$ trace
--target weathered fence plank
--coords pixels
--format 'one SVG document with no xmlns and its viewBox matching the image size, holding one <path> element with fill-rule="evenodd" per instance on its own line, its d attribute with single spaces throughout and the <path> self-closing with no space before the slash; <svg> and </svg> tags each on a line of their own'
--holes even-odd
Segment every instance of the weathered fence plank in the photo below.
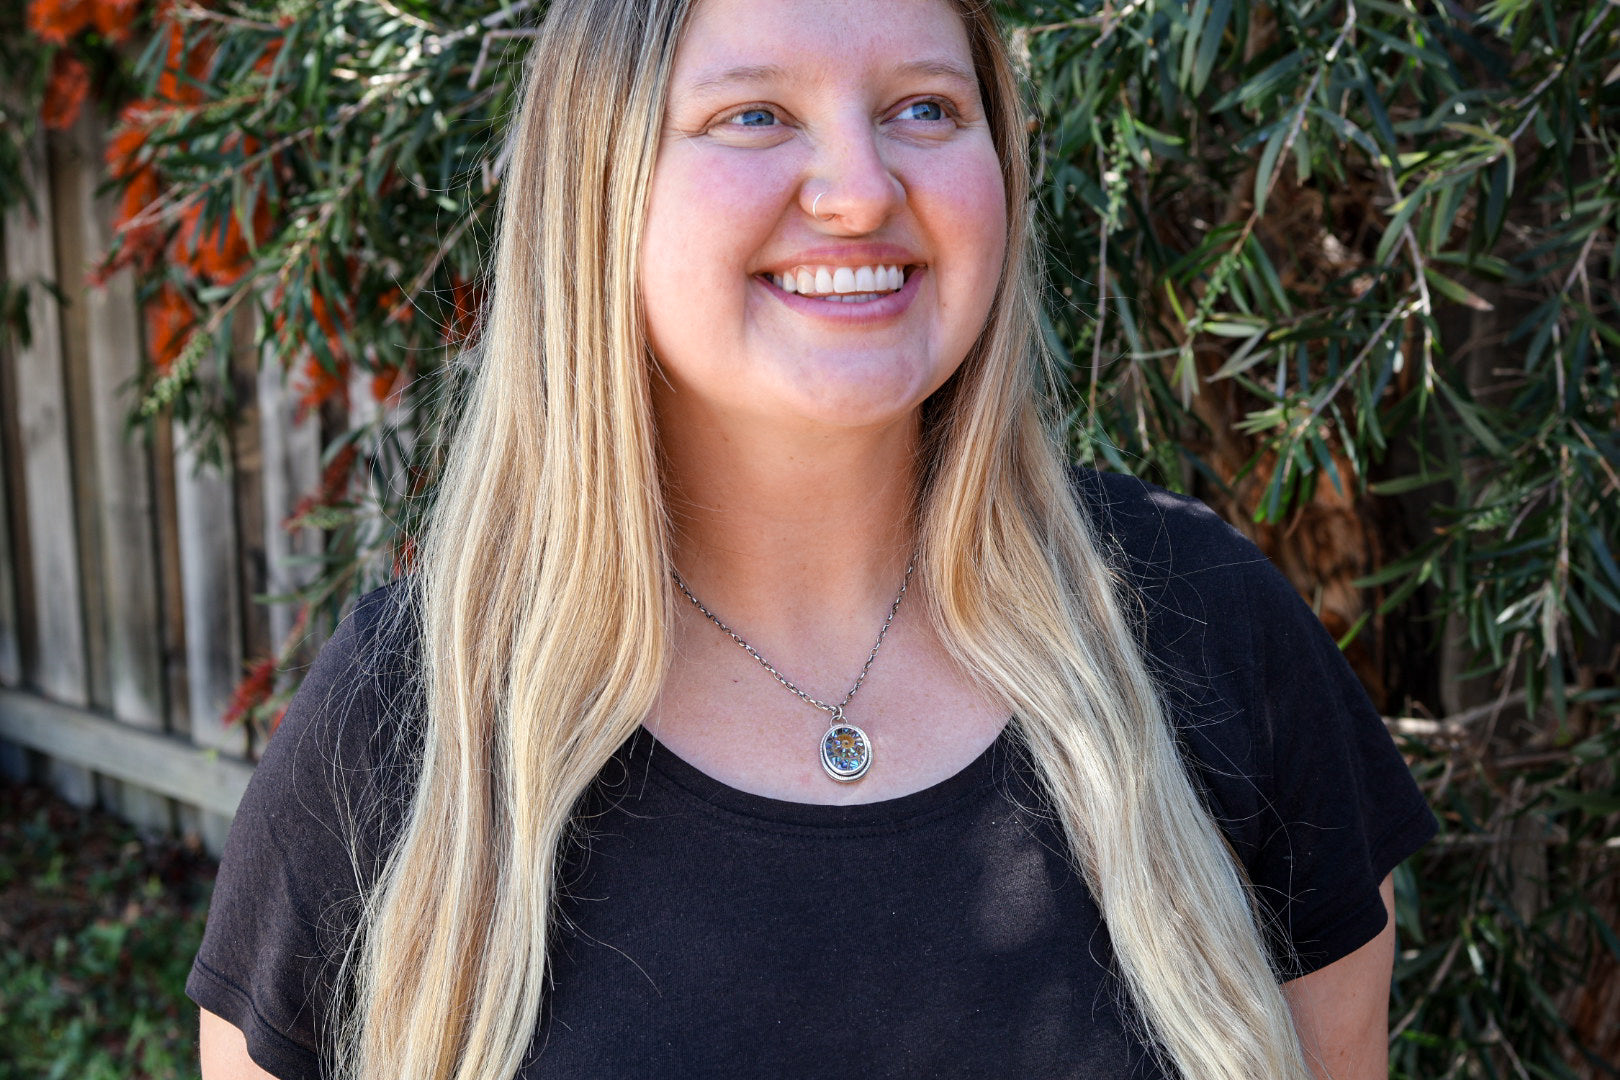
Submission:
<svg viewBox="0 0 1620 1080">
<path fill-rule="evenodd" d="M 13 432 L 10 404 L 14 396 L 11 385 L 13 362 L 10 352 L 0 348 L 0 686 L 17 686 L 23 678 L 21 638 L 23 630 L 17 592 L 19 564 L 12 541 L 13 522 L 11 518 L 11 472 Z M 17 744 L 0 740 L 0 775 L 17 783 L 27 778 L 29 766 L 26 750 Z"/>
<path fill-rule="evenodd" d="M 138 371 L 142 332 L 132 271 L 125 270 L 108 278 L 101 287 L 87 287 L 82 294 L 86 326 L 86 364 L 95 462 L 99 483 L 95 511 L 101 542 L 101 572 L 109 704 L 117 721 L 152 731 L 165 731 L 162 652 L 157 628 L 161 623 L 154 538 L 150 451 L 144 441 L 126 434 L 124 386 Z M 73 194 L 86 243 L 85 273 L 111 242 L 112 209 L 106 197 L 96 199 L 98 172 L 91 168 L 81 170 L 79 190 Z M 106 801 L 126 819 L 143 828 L 166 831 L 172 828 L 173 809 L 168 798 L 138 786 L 114 780 L 103 785 Z M 105 132 L 94 110 L 84 110 L 72 134 L 80 160 L 92 164 L 101 161 Z"/>
<path fill-rule="evenodd" d="M 43 135 L 36 135 L 21 162 L 24 182 L 35 195 L 35 208 L 17 207 L 7 213 L 5 267 L 8 281 L 28 285 L 29 342 L 16 350 L 14 387 L 22 484 L 19 502 L 26 532 L 37 649 L 25 677 L 52 698 L 67 704 L 86 706 L 90 697 L 71 462 L 59 302 L 44 283 L 55 283 L 54 232 Z M 95 800 L 90 773 L 76 766 L 53 764 L 48 767 L 49 778 L 63 796 L 82 805 Z"/>
<path fill-rule="evenodd" d="M 92 706 L 105 709 L 110 703 L 108 684 L 105 579 L 101 571 L 102 555 L 99 505 L 101 492 L 91 399 L 90 328 L 85 289 L 89 247 L 96 241 L 86 234 L 86 200 L 94 192 L 99 162 L 86 158 L 87 148 L 71 133 L 49 132 L 46 141 L 57 287 L 63 299 L 60 308 L 60 344 L 67 416 L 72 511 L 81 597 L 87 692 Z"/>
<path fill-rule="evenodd" d="M 250 764 L 193 746 L 182 739 L 129 726 L 74 707 L 61 705 L 27 692 L 0 690 L 0 738 L 38 750 L 57 760 L 67 761 L 139 784 L 203 809 L 207 815 L 226 819 L 234 813 L 253 770 Z"/>
<path fill-rule="evenodd" d="M 19 561 L 12 542 L 13 529 L 21 524 L 12 520 L 11 471 L 11 419 L 6 405 L 13 399 L 10 375 L 14 361 L 9 351 L 0 350 L 0 685 L 16 687 L 23 679 L 21 614 L 17 592 Z"/>
<path fill-rule="evenodd" d="M 239 757 L 245 757 L 248 747 L 246 727 L 228 727 L 222 722 L 234 688 L 244 671 L 241 644 L 241 604 L 236 563 L 236 526 L 229 463 L 222 469 L 203 465 L 195 446 L 182 440 L 175 453 L 176 510 L 180 548 L 181 593 L 184 610 L 188 708 L 191 742 Z M 193 823 L 209 847 L 216 847 L 224 841 L 220 822 L 205 814 Z"/>
<path fill-rule="evenodd" d="M 297 561 L 319 555 L 321 540 L 318 530 L 303 528 L 290 531 L 284 526 L 301 498 L 316 488 L 320 478 L 320 433 L 316 416 L 298 417 L 297 398 L 278 364 L 265 364 L 260 367 L 256 386 L 261 418 L 262 472 L 267 590 L 272 595 L 287 595 L 306 585 L 312 576 L 312 566 Z M 270 635 L 274 648 L 282 649 L 293 629 L 297 604 L 279 603 L 269 605 Z"/>
</svg>

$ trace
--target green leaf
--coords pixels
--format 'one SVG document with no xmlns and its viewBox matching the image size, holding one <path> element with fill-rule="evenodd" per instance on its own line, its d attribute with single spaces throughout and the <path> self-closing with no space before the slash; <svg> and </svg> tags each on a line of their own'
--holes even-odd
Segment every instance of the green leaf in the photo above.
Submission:
<svg viewBox="0 0 1620 1080">
<path fill-rule="evenodd" d="M 1408 476 L 1374 482 L 1368 485 L 1368 491 L 1383 496 L 1397 495 L 1451 481 L 1452 477 L 1444 475 L 1429 475 L 1415 474 Z"/>
<path fill-rule="evenodd" d="M 1494 306 L 1471 290 L 1452 279 L 1441 274 L 1430 264 L 1426 264 L 1424 268 L 1425 278 L 1435 289 L 1448 299 L 1479 311 L 1494 311 Z"/>
<path fill-rule="evenodd" d="M 1208 17 L 1200 30 L 1196 60 L 1193 69 L 1189 93 L 1195 97 L 1202 93 L 1212 71 L 1232 10 L 1232 0 L 1213 0 Z"/>
<path fill-rule="evenodd" d="M 1210 106 L 1210 112 L 1221 112 L 1234 106 L 1250 104 L 1265 96 L 1276 93 L 1285 85 L 1285 81 L 1303 62 L 1304 54 L 1297 50 L 1287 54 L 1250 78 L 1243 80 Z"/>
<path fill-rule="evenodd" d="M 1420 187 L 1417 191 L 1396 203 L 1393 216 L 1380 238 L 1375 251 L 1375 262 L 1386 265 L 1394 248 L 1401 240 L 1403 232 L 1416 212 L 1423 204 L 1425 189 Z"/>
<path fill-rule="evenodd" d="M 1270 187 L 1272 173 L 1276 166 L 1278 156 L 1286 139 L 1286 133 L 1291 127 L 1291 121 L 1280 121 L 1268 128 L 1268 136 L 1256 172 L 1254 184 L 1254 211 L 1257 215 L 1263 214 Z"/>
</svg>

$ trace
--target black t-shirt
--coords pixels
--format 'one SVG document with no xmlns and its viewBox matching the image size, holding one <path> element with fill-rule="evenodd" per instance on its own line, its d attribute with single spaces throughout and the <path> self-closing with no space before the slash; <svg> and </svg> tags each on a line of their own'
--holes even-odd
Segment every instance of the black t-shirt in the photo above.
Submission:
<svg viewBox="0 0 1620 1080">
<path fill-rule="evenodd" d="M 640 729 L 615 755 L 587 801 L 588 841 L 570 855 L 552 986 L 522 1078 L 598 1077 L 1161 1077 L 1112 967 L 1109 938 L 1088 891 L 1064 858 L 1065 843 L 1010 727 L 974 763 L 938 785 L 888 801 L 846 806 L 799 804 L 746 793 L 707 777 Z M 1384 875 L 1431 836 L 1436 825 L 1374 709 L 1318 620 L 1259 551 L 1202 505 L 1125 477 L 1080 472 L 1077 482 L 1111 557 L 1137 588 L 1147 650 L 1196 781 L 1257 891 L 1288 977 L 1325 967 L 1375 937 L 1387 920 L 1377 888 Z M 364 597 L 319 657 L 259 766 L 233 824 L 188 995 L 244 1030 L 253 1060 L 285 1080 L 320 1076 L 319 1041 L 333 1001 L 333 956 L 352 922 L 357 879 L 374 874 L 409 792 L 411 765 L 383 719 L 413 705 L 412 637 L 397 587 Z"/>
</svg>

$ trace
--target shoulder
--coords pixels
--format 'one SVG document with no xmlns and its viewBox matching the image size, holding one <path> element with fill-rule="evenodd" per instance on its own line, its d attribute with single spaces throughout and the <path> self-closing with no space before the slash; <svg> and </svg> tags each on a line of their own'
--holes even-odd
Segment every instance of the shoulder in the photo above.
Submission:
<svg viewBox="0 0 1620 1080">
<path fill-rule="evenodd" d="M 1255 661 L 1265 623 L 1279 615 L 1294 623 L 1316 621 L 1297 592 L 1255 544 L 1200 500 L 1171 492 L 1139 478 L 1076 467 L 1071 472 L 1071 486 L 1090 523 L 1099 548 L 1120 581 L 1127 604 L 1154 661 L 1168 662 L 1175 668 L 1246 667 Z"/>
<path fill-rule="evenodd" d="M 258 764 L 237 811 L 223 853 L 203 940 L 186 987 L 193 1001 L 242 1029 L 251 1058 L 281 1076 L 315 1076 L 321 1073 L 320 1054 L 338 987 L 339 964 L 358 922 L 362 892 L 376 878 L 399 827 L 416 776 L 419 668 L 413 584 L 403 580 L 360 598 L 315 659 Z"/>
<path fill-rule="evenodd" d="M 376 859 L 415 777 L 421 705 L 420 635 L 414 582 L 405 578 L 360 597 L 316 656 L 258 764 L 243 806 L 250 814 L 306 822 L 305 828 L 342 831 L 359 842 L 358 849 Z"/>
<path fill-rule="evenodd" d="M 322 723 L 343 720 L 375 728 L 387 715 L 405 707 L 420 682 L 419 623 L 414 580 L 400 579 L 360 597 L 318 654 L 302 681 L 282 727 L 298 734 Z"/>
<path fill-rule="evenodd" d="M 1237 580 L 1268 570 L 1270 563 L 1254 544 L 1199 499 L 1175 493 L 1136 477 L 1076 467 L 1071 470 L 1071 486 L 1083 508 L 1105 553 L 1113 559 L 1115 568 L 1143 580 L 1196 574 L 1214 580 Z"/>
</svg>

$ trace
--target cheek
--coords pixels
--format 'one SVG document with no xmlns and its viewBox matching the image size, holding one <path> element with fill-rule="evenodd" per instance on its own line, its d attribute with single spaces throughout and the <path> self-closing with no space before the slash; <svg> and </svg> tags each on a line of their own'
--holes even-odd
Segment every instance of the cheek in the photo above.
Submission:
<svg viewBox="0 0 1620 1080">
<path fill-rule="evenodd" d="M 998 162 L 992 156 L 989 161 L 983 162 L 964 179 L 958 198 L 960 203 L 959 220 L 964 242 L 972 245 L 979 254 L 979 267 L 993 289 L 995 281 L 999 278 L 1006 247 L 1008 227 L 1005 188 Z"/>
<path fill-rule="evenodd" d="M 933 241 L 948 270 L 941 282 L 943 304 L 974 322 L 975 332 L 988 312 L 1002 269 L 1007 243 L 1008 224 L 1004 182 L 995 154 L 987 146 L 983 153 L 964 159 L 951 170 L 935 170 L 913 197 L 927 200 L 927 209 L 919 214 L 929 225 Z"/>
<path fill-rule="evenodd" d="M 651 189 L 642 245 L 640 272 L 645 295 L 702 295 L 707 303 L 722 302 L 731 291 L 725 286 L 742 282 L 750 269 L 750 261 L 776 222 L 782 198 L 779 179 L 738 155 L 700 153 L 674 146 L 658 162 Z"/>
</svg>

